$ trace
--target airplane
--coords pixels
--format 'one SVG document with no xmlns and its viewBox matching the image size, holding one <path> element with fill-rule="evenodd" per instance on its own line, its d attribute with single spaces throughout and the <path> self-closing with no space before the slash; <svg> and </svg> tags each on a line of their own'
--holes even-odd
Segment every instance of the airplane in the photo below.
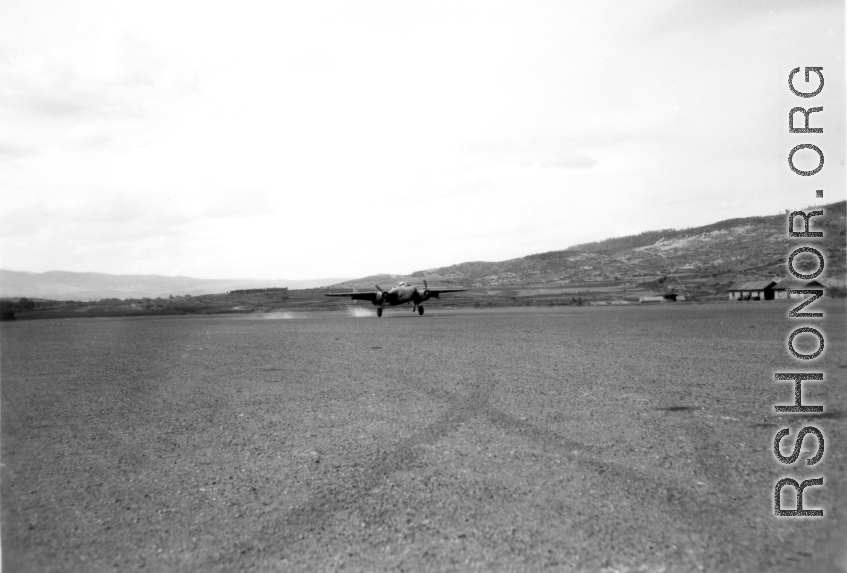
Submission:
<svg viewBox="0 0 847 573">
<path fill-rule="evenodd" d="M 375 285 L 377 291 L 356 292 L 348 293 L 328 293 L 324 296 L 335 297 L 344 297 L 348 296 L 355 300 L 369 300 L 377 309 L 377 316 L 381 318 L 383 309 L 386 303 L 391 306 L 395 306 L 411 302 L 413 306 L 413 313 L 416 309 L 420 316 L 424 314 L 424 308 L 421 303 L 431 298 L 438 298 L 443 293 L 467 291 L 469 289 L 429 289 L 425 279 L 423 292 L 419 291 L 416 286 L 401 282 L 395 287 L 387 291 L 383 290 L 379 285 Z"/>
</svg>

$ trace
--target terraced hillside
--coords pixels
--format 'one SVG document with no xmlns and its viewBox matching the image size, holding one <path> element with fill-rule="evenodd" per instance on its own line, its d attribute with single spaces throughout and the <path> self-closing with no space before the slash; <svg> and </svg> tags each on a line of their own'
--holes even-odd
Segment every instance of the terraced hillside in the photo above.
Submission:
<svg viewBox="0 0 847 573">
<path fill-rule="evenodd" d="M 826 280 L 834 287 L 843 287 L 845 280 L 845 231 L 845 201 L 805 210 L 823 209 L 826 216 L 813 218 L 810 230 L 824 230 L 825 236 L 821 239 L 789 239 L 787 235 L 787 214 L 726 220 L 706 226 L 688 229 L 652 231 L 637 235 L 606 240 L 500 262 L 470 262 L 415 272 L 410 276 L 418 281 L 461 283 L 474 288 L 543 287 L 569 287 L 577 285 L 616 285 L 645 286 L 649 283 L 665 285 L 683 284 L 700 285 L 701 295 L 711 291 L 718 293 L 737 280 L 758 276 L 788 278 L 787 255 L 800 244 L 820 245 L 827 257 Z M 809 262 L 798 258 L 795 263 L 798 269 Z M 797 226 L 803 222 L 797 217 Z"/>
</svg>

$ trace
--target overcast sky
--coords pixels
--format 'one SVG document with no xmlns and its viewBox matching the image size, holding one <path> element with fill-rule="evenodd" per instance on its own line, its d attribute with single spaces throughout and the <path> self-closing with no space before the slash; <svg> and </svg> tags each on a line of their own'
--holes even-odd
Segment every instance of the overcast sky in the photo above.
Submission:
<svg viewBox="0 0 847 573">
<path fill-rule="evenodd" d="M 0 268 L 40 272 L 54 270 L 225 277 L 306 279 L 409 272 L 474 260 L 502 260 L 653 229 L 697 226 L 728 218 L 767 214 L 845 199 L 845 15 L 842 1 L 393 2 L 44 2 L 1 0 L 0 15 Z M 812 178 L 793 175 L 786 162 L 790 148 L 812 142 L 825 152 L 825 168 Z M 795 97 L 787 87 L 788 72 L 802 66 L 823 66 L 826 88 L 813 99 Z M 823 106 L 810 122 L 824 134 L 788 134 L 789 108 Z M 811 150 L 796 154 L 797 167 L 809 169 L 818 162 Z M 794 77 L 797 88 L 812 91 L 818 80 L 805 84 L 802 73 Z M 824 200 L 815 200 L 814 189 L 824 189 Z"/>
</svg>

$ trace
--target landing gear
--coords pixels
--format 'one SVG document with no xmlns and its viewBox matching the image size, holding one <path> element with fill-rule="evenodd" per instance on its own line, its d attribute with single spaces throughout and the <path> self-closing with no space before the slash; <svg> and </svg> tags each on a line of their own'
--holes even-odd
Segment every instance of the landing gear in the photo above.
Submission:
<svg viewBox="0 0 847 573">
<path fill-rule="evenodd" d="M 377 316 L 380 317 L 382 316 L 383 309 L 381 308 L 377 308 Z"/>
<path fill-rule="evenodd" d="M 418 306 L 417 310 L 418 310 L 419 315 L 421 315 L 421 317 L 424 313 L 424 307 L 422 306 Z"/>
</svg>

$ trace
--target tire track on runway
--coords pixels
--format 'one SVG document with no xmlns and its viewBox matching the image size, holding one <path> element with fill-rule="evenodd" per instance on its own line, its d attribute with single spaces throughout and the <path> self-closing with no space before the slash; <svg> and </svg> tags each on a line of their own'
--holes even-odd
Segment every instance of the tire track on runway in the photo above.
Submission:
<svg viewBox="0 0 847 573">
<path fill-rule="evenodd" d="M 638 512 L 646 517 L 661 513 L 684 528 L 684 535 L 689 538 L 705 534 L 716 539 L 708 545 L 718 545 L 728 540 L 719 533 L 724 511 L 712 508 L 705 494 L 698 494 L 679 486 L 676 477 L 670 474 L 638 470 L 618 462 L 606 460 L 593 453 L 583 453 L 585 445 L 511 415 L 491 405 L 487 396 L 486 386 L 478 376 L 468 384 L 469 393 L 464 394 L 429 385 L 415 385 L 414 390 L 434 402 L 449 403 L 448 407 L 438 418 L 410 437 L 400 442 L 390 451 L 376 453 L 363 462 L 364 471 L 343 474 L 339 483 L 329 483 L 310 496 L 306 502 L 287 511 L 277 520 L 253 532 L 244 532 L 234 546 L 207 560 L 208 565 L 231 562 L 226 553 L 249 549 L 256 559 L 261 552 L 263 563 L 271 556 L 275 559 L 286 559 L 296 556 L 304 544 L 314 544 L 327 530 L 327 525 L 337 513 L 369 510 L 373 491 L 381 485 L 394 473 L 413 469 L 425 453 L 421 446 L 434 444 L 456 431 L 471 418 L 481 418 L 496 428 L 525 439 L 545 452 L 555 454 L 593 476 L 576 485 L 580 487 L 595 481 L 608 484 L 629 502 L 643 510 Z M 593 521 L 604 520 L 604 509 Z M 703 522 L 713 525 L 704 531 Z"/>
<path fill-rule="evenodd" d="M 364 462 L 365 470 L 347 479 L 346 483 L 326 486 L 319 492 L 312 495 L 307 502 L 294 508 L 272 525 L 266 526 L 256 533 L 244 536 L 234 544 L 233 552 L 249 547 L 262 552 L 270 552 L 280 559 L 285 559 L 297 553 L 296 547 L 322 531 L 333 516 L 341 511 L 353 511 L 367 504 L 373 490 L 383 483 L 391 474 L 414 467 L 422 452 L 421 446 L 433 444 L 456 430 L 465 422 L 478 414 L 480 401 L 476 393 L 460 397 L 453 395 L 453 404 L 434 421 L 412 436 L 402 441 L 391 451 L 378 453 Z M 206 561 L 213 567 L 216 562 L 230 562 L 223 553 Z"/>
<path fill-rule="evenodd" d="M 643 515 L 647 516 L 659 512 L 687 529 L 689 538 L 705 534 L 713 538 L 713 547 L 729 546 L 729 535 L 721 529 L 726 519 L 726 506 L 714 503 L 714 492 L 706 490 L 701 493 L 684 487 L 679 476 L 667 471 L 637 469 L 623 463 L 605 459 L 595 453 L 584 453 L 585 445 L 492 406 L 487 397 L 496 387 L 483 381 L 497 379 L 489 372 L 479 372 L 470 384 L 478 401 L 475 408 L 490 424 L 508 433 L 522 437 L 546 452 L 558 455 L 586 471 L 618 484 L 617 490 L 626 496 L 627 501 L 643 508 Z M 431 388 L 433 394 L 440 391 Z M 586 483 L 593 480 L 586 478 Z"/>
<path fill-rule="evenodd" d="M 520 436 L 547 452 L 555 452 L 576 465 L 596 475 L 619 484 L 618 492 L 626 496 L 627 501 L 643 508 L 645 518 L 658 511 L 687 529 L 686 536 L 706 534 L 714 539 L 709 545 L 713 549 L 729 546 L 730 535 L 723 530 L 722 526 L 727 514 L 723 506 L 714 504 L 709 492 L 699 493 L 690 491 L 676 484 L 678 480 L 673 474 L 640 470 L 621 463 L 604 459 L 597 455 L 578 452 L 585 449 L 585 445 L 562 437 L 555 432 L 541 428 L 486 404 L 482 410 L 492 425 Z M 594 480 L 587 478 L 583 481 L 587 484 Z M 710 525 L 704 528 L 704 522 Z"/>
</svg>

